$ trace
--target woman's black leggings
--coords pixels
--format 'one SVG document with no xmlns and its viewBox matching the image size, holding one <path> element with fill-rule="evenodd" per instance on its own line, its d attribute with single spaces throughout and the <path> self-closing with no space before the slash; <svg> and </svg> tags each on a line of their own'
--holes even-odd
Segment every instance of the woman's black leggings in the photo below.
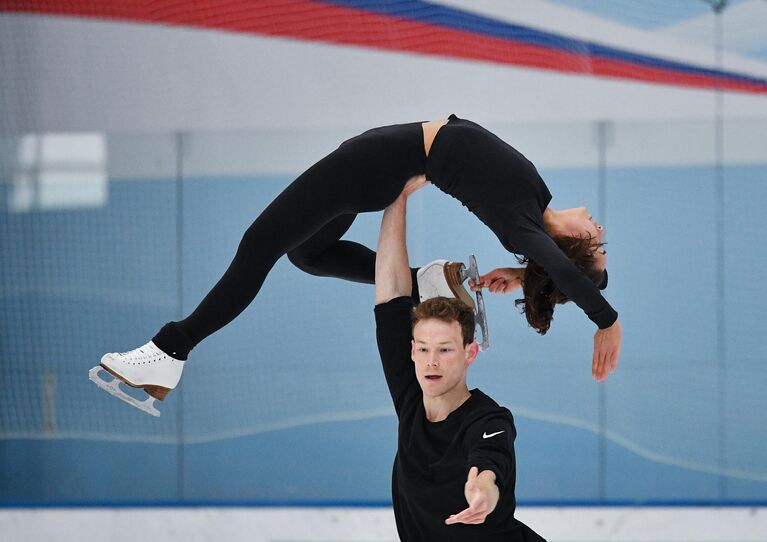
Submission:
<svg viewBox="0 0 767 542">
<path fill-rule="evenodd" d="M 280 257 L 286 254 L 293 264 L 312 275 L 335 277 L 362 283 L 374 283 L 375 269 L 375 253 L 361 244 L 340 240 L 360 212 L 380 211 L 395 200 L 409 178 L 425 173 L 426 160 L 421 123 L 412 123 L 372 129 L 343 143 L 337 149 L 304 172 L 265 209 L 245 232 L 232 262 L 222 277 L 187 319 L 166 324 L 153 339 L 159 348 L 177 359 L 186 359 L 188 352 L 198 343 L 233 320 L 251 303 L 259 291 L 268 273 Z"/>
</svg>

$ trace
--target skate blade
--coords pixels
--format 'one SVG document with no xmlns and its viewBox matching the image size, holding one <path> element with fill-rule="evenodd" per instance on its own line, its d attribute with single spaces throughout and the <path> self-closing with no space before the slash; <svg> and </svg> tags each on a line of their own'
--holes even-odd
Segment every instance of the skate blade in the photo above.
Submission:
<svg viewBox="0 0 767 542">
<path fill-rule="evenodd" d="M 480 328 L 482 339 L 479 345 L 480 350 L 484 352 L 489 348 L 489 339 L 488 330 L 485 307 L 482 292 L 478 290 L 476 293 L 478 310 L 477 311 L 477 324 Z"/>
<path fill-rule="evenodd" d="M 141 401 L 125 393 L 119 386 L 121 380 L 110 373 L 103 366 L 99 365 L 89 370 L 89 379 L 106 392 L 120 399 L 134 407 L 151 415 L 157 417 L 161 415 L 160 411 L 154 407 L 155 398 L 149 395 L 146 400 Z M 115 378 L 108 382 L 101 378 L 99 374 L 102 370 Z"/>
<path fill-rule="evenodd" d="M 482 292 L 481 289 L 475 292 L 477 301 L 476 315 L 477 317 L 477 324 L 480 328 L 482 339 L 481 343 L 479 345 L 480 350 L 484 352 L 489 348 L 489 340 L 488 329 L 485 306 Z M 478 269 L 476 259 L 474 255 L 470 255 L 469 260 L 469 267 L 466 271 L 466 278 L 469 278 L 478 284 L 480 275 Z"/>
</svg>

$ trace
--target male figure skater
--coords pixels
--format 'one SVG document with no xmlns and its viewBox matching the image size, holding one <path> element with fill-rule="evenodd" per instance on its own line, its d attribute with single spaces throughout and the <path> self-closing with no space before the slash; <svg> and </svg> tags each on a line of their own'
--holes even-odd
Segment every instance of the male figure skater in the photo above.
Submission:
<svg viewBox="0 0 767 542">
<path fill-rule="evenodd" d="M 478 355 L 478 346 L 474 339 L 475 323 L 473 311 L 458 299 L 432 298 L 413 308 L 411 281 L 405 238 L 406 197 L 424 183 L 423 176 L 409 180 L 402 194 L 384 211 L 375 268 L 375 312 L 378 346 L 386 379 L 398 418 L 398 450 L 394 465 L 392 487 L 395 518 L 401 542 L 493 541 L 543 541 L 541 537 L 515 518 L 515 457 L 513 444 L 516 433 L 511 413 L 479 390 L 467 388 L 467 371 Z"/>
</svg>

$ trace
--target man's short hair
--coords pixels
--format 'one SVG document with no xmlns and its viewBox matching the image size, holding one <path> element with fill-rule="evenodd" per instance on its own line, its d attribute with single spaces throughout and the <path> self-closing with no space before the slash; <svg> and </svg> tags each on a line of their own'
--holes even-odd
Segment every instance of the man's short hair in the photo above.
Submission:
<svg viewBox="0 0 767 542">
<path fill-rule="evenodd" d="M 437 319 L 449 323 L 457 321 L 461 329 L 463 342 L 463 347 L 474 341 L 475 329 L 475 316 L 473 310 L 463 302 L 454 298 L 440 297 L 436 297 L 427 300 L 417 305 L 414 310 L 412 316 L 412 324 L 414 329 L 416 324 L 422 320 L 431 319 Z"/>
</svg>

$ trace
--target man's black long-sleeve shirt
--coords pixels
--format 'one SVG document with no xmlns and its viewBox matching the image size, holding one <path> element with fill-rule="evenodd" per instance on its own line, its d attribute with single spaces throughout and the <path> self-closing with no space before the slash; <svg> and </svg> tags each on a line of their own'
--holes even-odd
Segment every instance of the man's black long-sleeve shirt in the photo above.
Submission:
<svg viewBox="0 0 767 542">
<path fill-rule="evenodd" d="M 513 442 L 517 434 L 511 412 L 477 389 L 471 391 L 471 397 L 441 422 L 429 422 L 426 417 L 421 389 L 416 378 L 411 355 L 411 324 L 412 300 L 408 297 L 401 297 L 376 306 L 377 340 L 386 379 L 399 421 L 398 432 L 398 449 L 393 469 L 392 490 L 395 517 L 401 542 L 542 541 L 542 537 L 514 518 L 516 468 Z M 444 520 L 468 507 L 464 494 L 464 486 L 472 466 L 478 467 L 479 471 L 490 470 L 494 472 L 500 495 L 496 508 L 481 525 L 446 524 Z"/>
</svg>

